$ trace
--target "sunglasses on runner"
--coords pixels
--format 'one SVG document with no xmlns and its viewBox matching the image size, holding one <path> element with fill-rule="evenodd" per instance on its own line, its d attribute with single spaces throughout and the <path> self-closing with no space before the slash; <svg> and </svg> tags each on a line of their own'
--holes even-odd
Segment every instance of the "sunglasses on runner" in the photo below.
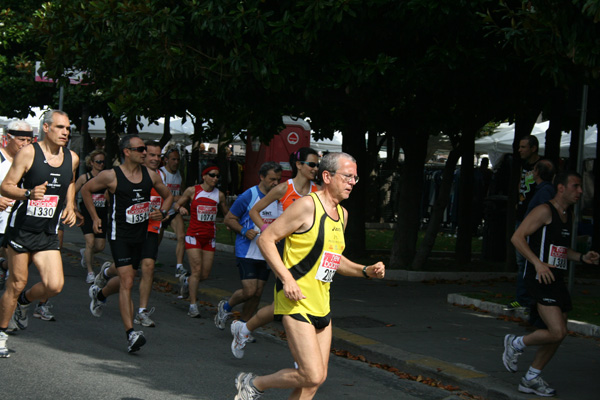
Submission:
<svg viewBox="0 0 600 400">
<path fill-rule="evenodd" d="M 220 176 L 221 175 L 217 174 L 208 173 L 207 175 L 212 178 L 220 178 Z"/>
<path fill-rule="evenodd" d="M 319 163 L 303 161 L 299 161 L 303 164 L 307 165 L 311 168 L 314 168 L 319 167 Z"/>
<path fill-rule="evenodd" d="M 105 160 L 95 160 L 92 162 L 99 164 L 105 164 Z"/>
<path fill-rule="evenodd" d="M 147 151 L 147 147 L 145 146 L 140 146 L 136 147 L 130 147 L 127 149 L 141 153 L 144 153 L 142 152 Z"/>
</svg>

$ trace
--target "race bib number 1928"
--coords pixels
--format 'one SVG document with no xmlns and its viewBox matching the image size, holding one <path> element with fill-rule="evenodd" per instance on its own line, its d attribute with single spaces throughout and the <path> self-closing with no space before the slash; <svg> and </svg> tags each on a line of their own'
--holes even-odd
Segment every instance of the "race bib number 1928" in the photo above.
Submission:
<svg viewBox="0 0 600 400">
<path fill-rule="evenodd" d="M 51 218 L 54 216 L 59 200 L 59 195 L 44 195 L 43 199 L 39 200 L 28 200 L 27 204 L 27 208 L 26 215 L 34 217 L 47 218 Z"/>
<path fill-rule="evenodd" d="M 341 255 L 334 253 L 325 251 L 322 257 L 316 274 L 315 279 L 322 281 L 322 282 L 331 283 L 336 272 L 340 264 L 341 260 Z"/>
</svg>

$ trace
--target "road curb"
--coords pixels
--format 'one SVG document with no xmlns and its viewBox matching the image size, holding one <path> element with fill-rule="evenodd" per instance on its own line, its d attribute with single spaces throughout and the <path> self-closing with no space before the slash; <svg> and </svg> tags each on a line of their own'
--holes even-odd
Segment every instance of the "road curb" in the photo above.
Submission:
<svg viewBox="0 0 600 400">
<path fill-rule="evenodd" d="M 455 293 L 447 295 L 447 303 L 463 306 L 473 306 L 488 312 L 493 315 L 499 316 L 518 317 L 524 320 L 528 320 L 528 315 L 522 310 L 508 311 L 503 309 L 505 306 L 500 304 L 484 301 Z M 569 319 L 567 325 L 568 330 L 577 333 L 587 336 L 596 337 L 600 337 L 600 327 L 596 325 L 580 321 Z"/>
</svg>

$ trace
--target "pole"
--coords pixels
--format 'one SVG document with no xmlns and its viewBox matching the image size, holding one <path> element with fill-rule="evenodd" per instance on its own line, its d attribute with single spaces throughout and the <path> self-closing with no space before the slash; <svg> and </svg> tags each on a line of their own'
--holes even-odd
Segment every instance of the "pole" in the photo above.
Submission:
<svg viewBox="0 0 600 400">
<path fill-rule="evenodd" d="M 579 130 L 578 149 L 577 172 L 583 177 L 584 146 L 586 123 L 586 118 L 588 98 L 588 85 L 583 85 L 581 108 Z M 571 248 L 576 249 L 577 239 L 578 224 L 580 220 L 581 206 L 582 198 L 580 198 L 579 202 L 574 205 L 574 214 L 572 228 Z M 575 267 L 575 262 L 571 261 L 569 270 L 568 287 L 569 292 L 572 293 L 574 283 Z"/>
<path fill-rule="evenodd" d="M 64 91 L 64 86 L 61 84 L 59 91 L 59 110 L 63 111 L 63 107 Z"/>
</svg>

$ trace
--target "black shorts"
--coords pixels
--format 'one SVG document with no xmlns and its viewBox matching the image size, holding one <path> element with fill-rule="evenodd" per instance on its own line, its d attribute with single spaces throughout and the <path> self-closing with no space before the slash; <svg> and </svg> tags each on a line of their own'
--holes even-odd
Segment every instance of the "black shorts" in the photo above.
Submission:
<svg viewBox="0 0 600 400">
<path fill-rule="evenodd" d="M 36 252 L 41 251 L 56 250 L 60 250 L 60 246 L 58 234 L 43 232 L 33 232 L 12 228 L 8 228 L 5 237 L 5 243 L 17 252 L 20 253 Z"/>
<path fill-rule="evenodd" d="M 264 281 L 268 280 L 270 273 L 267 263 L 263 260 L 259 260 L 244 258 L 237 257 L 237 264 L 239 271 L 241 281 L 242 280 L 256 279 Z"/>
<path fill-rule="evenodd" d="M 166 230 L 166 229 L 175 218 L 178 214 L 177 212 L 172 213 L 174 214 L 170 214 L 166 220 L 162 221 L 162 228 L 161 228 L 163 231 Z"/>
<path fill-rule="evenodd" d="M 137 270 L 138 269 L 141 258 L 144 242 L 128 242 L 121 240 L 109 240 L 112 256 L 116 267 L 123 267 L 128 265 L 132 265 L 133 269 Z"/>
<path fill-rule="evenodd" d="M 319 317 L 308 314 L 304 314 L 298 313 L 296 314 L 287 315 L 294 319 L 299 321 L 308 323 L 312 325 L 317 329 L 323 329 L 327 327 L 331 322 L 331 315 L 330 313 L 323 317 Z M 284 315 L 276 314 L 275 313 L 274 318 L 277 321 L 281 321 Z"/>
<path fill-rule="evenodd" d="M 157 258 L 158 249 L 159 245 L 159 237 L 158 233 L 148 232 L 147 236 L 142 248 L 141 257 L 142 260 L 147 258 L 152 259 L 155 261 Z"/>
<path fill-rule="evenodd" d="M 105 227 L 107 222 L 104 219 L 102 222 L 101 229 L 101 233 L 97 234 L 94 232 L 93 227 L 93 220 L 92 222 L 91 217 L 89 218 L 84 218 L 84 223 L 81 227 L 82 233 L 85 235 L 90 234 L 94 234 L 94 237 L 100 239 L 106 239 L 106 231 Z"/>
<path fill-rule="evenodd" d="M 560 308 L 562 312 L 568 312 L 572 310 L 572 304 L 571 297 L 566 285 L 562 279 L 557 280 L 549 284 L 540 283 L 535 279 L 526 279 L 525 282 L 527 290 L 536 303 L 548 306 L 556 306 Z"/>
</svg>

